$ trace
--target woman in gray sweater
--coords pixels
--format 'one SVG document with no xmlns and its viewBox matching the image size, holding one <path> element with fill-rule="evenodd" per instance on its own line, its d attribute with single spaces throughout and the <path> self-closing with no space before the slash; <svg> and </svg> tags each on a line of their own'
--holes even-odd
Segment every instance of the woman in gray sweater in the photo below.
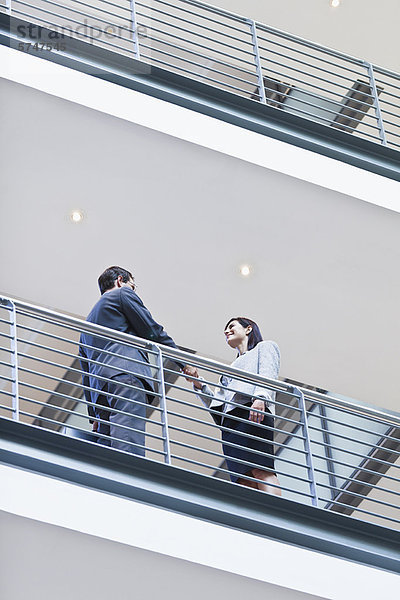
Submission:
<svg viewBox="0 0 400 600">
<path fill-rule="evenodd" d="M 221 426 L 223 449 L 231 479 L 239 484 L 277 495 L 282 495 L 274 468 L 273 433 L 275 407 L 274 403 L 275 393 L 264 388 L 232 377 L 222 376 L 220 380 L 220 386 L 213 392 L 201 379 L 194 382 L 193 386 L 202 393 L 201 399 L 212 411 L 220 411 L 221 417 L 213 412 L 214 420 Z M 236 317 L 229 320 L 225 327 L 224 332 L 228 345 L 237 351 L 238 355 L 231 366 L 251 373 L 255 373 L 271 379 L 278 379 L 280 360 L 280 353 L 277 344 L 272 341 L 263 341 L 258 325 L 250 319 L 242 317 Z M 206 402 L 204 396 L 212 397 L 211 402 Z M 245 479 L 244 476 L 257 479 Z"/>
</svg>

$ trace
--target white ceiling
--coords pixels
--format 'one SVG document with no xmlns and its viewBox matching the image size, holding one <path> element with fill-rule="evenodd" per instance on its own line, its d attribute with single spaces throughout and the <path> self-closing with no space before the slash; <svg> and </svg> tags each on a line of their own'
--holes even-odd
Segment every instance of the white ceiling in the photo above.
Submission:
<svg viewBox="0 0 400 600">
<path fill-rule="evenodd" d="M 107 600 L 114 598 L 129 600 L 133 598 L 173 600 L 203 600 L 209 598 L 227 598 L 237 600 L 263 597 L 278 600 L 323 600 L 319 597 L 186 561 L 111 541 L 0 511 L 1 532 L 0 545 L 1 562 L 0 571 L 0 592 L 3 600 L 48 600 L 54 598 L 58 600 L 83 599 Z M 134 519 L 134 505 L 131 512 Z"/>
<path fill-rule="evenodd" d="M 341 5 L 335 9 L 330 7 L 329 0 L 245 0 L 214 0 L 208 3 L 254 19 L 268 25 L 353 56 L 367 60 L 377 65 L 400 72 L 400 55 L 398 45 L 398 28 L 400 20 L 400 3 L 396 0 L 341 0 Z"/>
<path fill-rule="evenodd" d="M 225 323 L 231 315 L 245 314 L 258 321 L 266 339 L 276 339 L 282 351 L 281 375 L 395 410 L 399 408 L 396 379 L 400 344 L 398 263 L 400 257 L 399 214 L 317 186 L 169 136 L 4 80 L 2 84 L 1 136 L 8 141 L 1 153 L 2 202 L 3 206 L 0 230 L 1 270 L 0 289 L 6 294 L 79 315 L 86 315 L 98 297 L 96 281 L 101 270 L 113 263 L 133 269 L 141 297 L 177 343 L 228 362 L 234 358 L 221 335 Z M 70 210 L 77 207 L 86 213 L 83 223 L 74 226 L 68 218 Z M 246 280 L 238 275 L 238 265 L 246 261 L 254 267 L 254 275 Z"/>
</svg>

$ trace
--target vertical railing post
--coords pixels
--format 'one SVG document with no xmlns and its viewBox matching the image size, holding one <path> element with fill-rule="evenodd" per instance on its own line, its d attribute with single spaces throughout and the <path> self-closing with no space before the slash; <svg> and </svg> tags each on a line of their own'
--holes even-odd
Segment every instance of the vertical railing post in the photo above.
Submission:
<svg viewBox="0 0 400 600">
<path fill-rule="evenodd" d="M 260 101 L 266 105 L 266 96 L 263 78 L 261 60 L 258 44 L 257 34 L 256 27 L 256 21 L 249 19 L 248 22 L 250 27 L 254 52 L 254 57 L 256 68 Z"/>
<path fill-rule="evenodd" d="M 6 307 L 9 316 L 10 328 L 10 343 L 12 390 L 12 410 L 13 420 L 19 421 L 19 392 L 18 369 L 17 337 L 16 310 L 15 305 L 11 300 L 4 298 L 0 300 L 1 304 Z"/>
<path fill-rule="evenodd" d="M 310 440 L 307 415 L 305 402 L 303 393 L 298 388 L 294 387 L 293 390 L 293 395 L 297 397 L 300 411 L 300 419 L 303 431 L 304 441 L 304 446 L 306 453 L 306 460 L 312 505 L 318 506 L 318 499 L 315 476 Z"/>
<path fill-rule="evenodd" d="M 137 28 L 136 5 L 135 0 L 130 0 L 131 17 L 132 29 L 132 37 L 136 59 L 140 60 L 140 54 L 138 34 Z"/>
<path fill-rule="evenodd" d="M 159 399 L 161 411 L 161 419 L 163 443 L 165 462 L 167 464 L 171 464 L 171 459 L 169 435 L 168 424 L 168 418 L 166 400 L 165 388 L 164 373 L 163 362 L 163 358 L 161 350 L 158 346 L 153 346 L 157 353 L 157 363 L 159 375 L 158 380 L 158 391 L 160 394 Z"/>
<path fill-rule="evenodd" d="M 387 146 L 387 142 L 380 105 L 377 90 L 374 72 L 372 64 L 364 60 L 364 64 L 368 71 L 368 75 L 370 84 L 370 89 L 372 93 L 373 100 L 373 104 L 374 108 L 379 131 L 379 135 L 381 140 L 382 145 Z"/>
</svg>

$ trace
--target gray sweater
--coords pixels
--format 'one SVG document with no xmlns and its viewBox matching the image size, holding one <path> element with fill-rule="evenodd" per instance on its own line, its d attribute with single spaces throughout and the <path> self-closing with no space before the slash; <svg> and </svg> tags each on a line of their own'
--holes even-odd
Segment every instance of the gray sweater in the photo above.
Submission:
<svg viewBox="0 0 400 600">
<path fill-rule="evenodd" d="M 256 396 L 265 399 L 266 405 L 273 415 L 275 412 L 275 406 L 273 402 L 275 399 L 275 392 L 270 391 L 263 387 L 236 379 L 229 376 L 223 375 L 220 379 L 220 387 L 216 387 L 214 394 L 207 384 L 203 384 L 200 392 L 212 398 L 210 403 L 203 398 L 200 399 L 210 408 L 216 408 L 224 405 L 223 411 L 228 412 L 232 410 L 236 407 L 234 397 L 236 393 L 240 393 L 248 395 L 252 397 Z M 261 341 L 253 349 L 237 357 L 231 366 L 246 372 L 260 375 L 272 379 L 277 379 L 279 374 L 280 360 L 280 354 L 279 349 L 276 343 L 272 341 Z"/>
</svg>

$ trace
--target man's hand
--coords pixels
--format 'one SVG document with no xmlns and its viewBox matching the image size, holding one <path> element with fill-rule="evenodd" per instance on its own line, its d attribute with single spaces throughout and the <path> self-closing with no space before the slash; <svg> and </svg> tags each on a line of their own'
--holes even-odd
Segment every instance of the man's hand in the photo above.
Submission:
<svg viewBox="0 0 400 600">
<path fill-rule="evenodd" d="M 186 376 L 187 376 L 186 379 L 188 382 L 192 382 L 194 386 L 198 389 L 202 387 L 202 383 L 199 381 L 195 381 L 199 376 L 197 368 L 193 366 L 187 365 L 186 364 L 183 371 Z"/>
<path fill-rule="evenodd" d="M 261 400 L 254 400 L 253 405 L 252 403 L 250 411 L 249 420 L 250 420 L 256 423 L 261 423 L 264 419 L 264 415 L 253 410 L 254 409 L 261 411 L 265 411 L 265 402 Z"/>
</svg>

